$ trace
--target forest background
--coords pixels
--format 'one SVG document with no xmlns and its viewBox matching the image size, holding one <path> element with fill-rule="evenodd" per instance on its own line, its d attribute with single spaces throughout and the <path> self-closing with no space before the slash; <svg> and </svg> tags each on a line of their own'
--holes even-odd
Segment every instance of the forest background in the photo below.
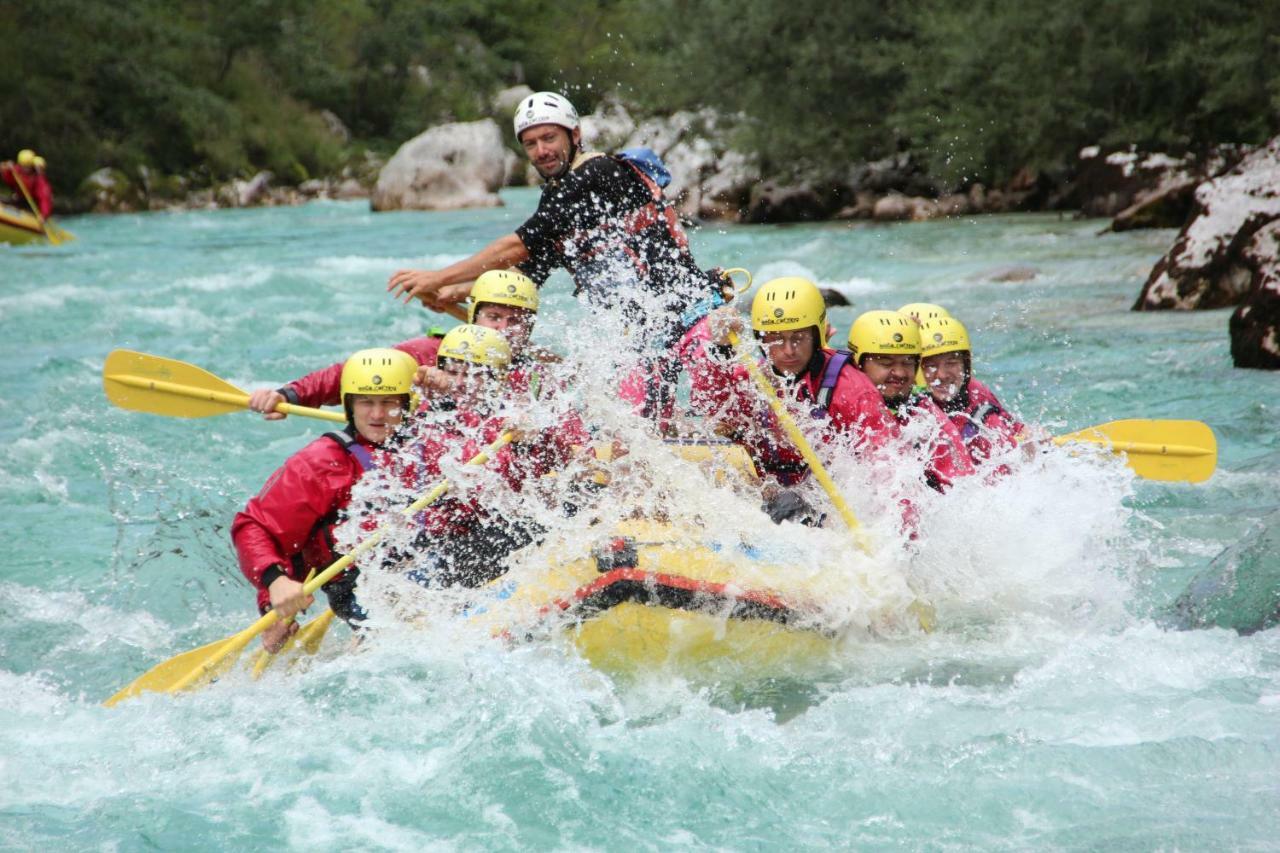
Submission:
<svg viewBox="0 0 1280 853">
<path fill-rule="evenodd" d="M 613 92 L 640 116 L 708 106 L 735 117 L 732 145 L 758 155 L 764 175 L 782 177 L 911 150 L 939 182 L 961 189 L 971 182 L 999 183 L 1019 168 L 1069 170 L 1081 146 L 1130 144 L 1179 154 L 1226 142 L 1260 143 L 1280 131 L 1280 6 L 1279 0 L 1025 0 L 1021 2 L 922 0 L 751 0 L 237 0 L 231 4 L 203 0 L 11 0 L 0 4 L 0 156 L 31 146 L 48 159 L 56 191 L 67 193 L 98 167 L 181 176 L 192 188 L 269 169 L 284 183 L 334 174 L 372 152 L 384 159 L 404 141 L 435 124 L 490 116 L 493 93 L 517 83 L 565 92 L 585 114 Z M 325 111 L 340 118 L 350 137 L 335 134 Z"/>
</svg>

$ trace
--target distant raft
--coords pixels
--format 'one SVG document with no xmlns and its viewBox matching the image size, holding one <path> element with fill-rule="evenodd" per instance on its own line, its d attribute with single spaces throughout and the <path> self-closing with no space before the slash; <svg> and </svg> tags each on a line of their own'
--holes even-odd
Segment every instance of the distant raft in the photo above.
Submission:
<svg viewBox="0 0 1280 853">
<path fill-rule="evenodd" d="M 46 220 L 44 229 L 36 217 L 30 212 L 8 205 L 0 204 L 0 242 L 17 245 L 36 243 L 60 243 L 75 239 L 74 235 L 54 225 Z M 46 233 L 46 229 L 55 236 L 52 241 Z"/>
<path fill-rule="evenodd" d="M 18 245 L 36 242 L 49 242 L 39 222 L 32 213 L 6 205 L 0 205 L 0 242 Z"/>
</svg>

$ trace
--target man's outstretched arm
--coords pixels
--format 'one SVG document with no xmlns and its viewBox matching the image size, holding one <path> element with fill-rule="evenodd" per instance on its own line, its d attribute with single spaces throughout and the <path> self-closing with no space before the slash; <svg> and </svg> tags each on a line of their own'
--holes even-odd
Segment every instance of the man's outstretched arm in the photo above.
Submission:
<svg viewBox="0 0 1280 853">
<path fill-rule="evenodd" d="M 471 282 L 483 273 L 493 269 L 507 269 L 529 259 L 530 255 L 520 237 L 513 233 L 496 240 L 470 257 L 439 270 L 398 270 L 390 277 L 387 290 L 398 297 L 403 296 L 406 303 L 415 297 L 430 309 L 441 310 L 445 304 L 455 304 L 465 298 L 469 291 L 449 286 Z M 442 287 L 448 289 L 441 293 Z"/>
</svg>

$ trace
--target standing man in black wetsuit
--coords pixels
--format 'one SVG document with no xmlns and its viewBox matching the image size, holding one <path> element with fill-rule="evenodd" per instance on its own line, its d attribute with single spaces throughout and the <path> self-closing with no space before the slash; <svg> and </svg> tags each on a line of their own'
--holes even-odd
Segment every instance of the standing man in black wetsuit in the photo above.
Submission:
<svg viewBox="0 0 1280 853">
<path fill-rule="evenodd" d="M 578 113 L 569 101 L 556 93 L 544 92 L 529 96 L 516 108 L 515 132 L 528 157 L 546 183 L 536 212 L 512 234 L 499 238 L 470 257 L 440 270 L 400 270 L 390 277 L 388 290 L 408 301 L 414 297 L 436 311 L 466 299 L 472 281 L 487 270 L 517 267 L 541 286 L 556 267 L 564 267 L 575 280 L 575 293 L 595 312 L 607 314 L 625 330 L 629 349 L 646 355 L 648 379 L 640 400 L 623 393 L 652 417 L 671 410 L 670 393 L 677 369 L 670 351 L 699 319 L 723 302 L 720 276 L 697 267 L 675 210 L 668 204 L 656 179 L 637 159 L 582 151 Z"/>
</svg>

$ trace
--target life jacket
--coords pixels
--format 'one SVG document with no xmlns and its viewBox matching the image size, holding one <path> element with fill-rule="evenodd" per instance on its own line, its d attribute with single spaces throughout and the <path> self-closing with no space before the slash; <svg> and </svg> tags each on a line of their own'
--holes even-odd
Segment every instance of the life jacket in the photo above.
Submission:
<svg viewBox="0 0 1280 853">
<path fill-rule="evenodd" d="M 786 486 L 796 485 L 808 473 L 808 464 L 802 460 L 788 458 L 791 454 L 776 446 L 772 440 L 766 440 L 760 447 L 763 465 L 779 482 Z M 837 349 L 827 361 L 810 410 L 811 417 L 820 421 L 828 418 L 835 387 L 844 365 L 850 362 L 853 353 Z M 773 423 L 771 413 L 761 412 L 760 423 L 762 430 L 770 430 Z"/>
<path fill-rule="evenodd" d="M 658 222 L 663 223 L 669 236 L 682 251 L 688 252 L 688 240 L 681 227 L 675 209 L 666 202 L 662 189 L 664 185 L 654 178 L 650 170 L 654 168 L 652 162 L 641 165 L 634 152 L 638 149 L 628 149 L 629 155 L 620 154 L 612 157 L 616 161 L 627 165 L 640 180 L 649 192 L 651 199 L 648 203 L 629 212 L 619 218 L 618 223 L 623 231 L 631 235 L 638 235 Z M 590 238 L 600 234 L 599 228 L 571 235 L 564 241 L 578 244 L 579 251 L 573 254 L 583 260 L 588 260 L 602 248 L 589 245 Z M 569 168 L 571 172 L 593 159 L 610 156 L 602 152 L 578 152 Z M 643 259 L 637 257 L 630 247 L 622 246 L 637 269 L 642 274 L 647 271 Z M 658 156 L 649 149 L 642 149 L 648 151 L 655 160 Z M 662 165 L 662 172 L 670 179 L 669 173 Z M 568 255 L 563 244 L 560 248 L 562 254 Z"/>
<path fill-rule="evenodd" d="M 844 350 L 836 350 L 834 354 L 828 359 L 817 391 L 814 398 L 814 406 L 811 410 L 811 416 L 817 419 L 825 419 L 829 414 L 835 387 L 838 383 L 839 376 L 845 365 L 852 361 L 852 352 Z"/>
<path fill-rule="evenodd" d="M 290 558 L 298 580 L 304 578 L 310 567 L 322 568 L 331 564 L 340 557 L 332 532 L 340 519 L 340 508 L 335 508 L 319 519 L 304 541 L 303 547 Z M 362 476 L 372 470 L 376 470 L 379 466 L 369 448 L 362 444 L 347 430 L 324 433 L 324 437 L 334 441 L 360 466 Z M 335 580 L 349 575 L 353 576 L 358 570 L 352 568 L 343 572 Z"/>
<path fill-rule="evenodd" d="M 990 402 L 979 405 L 971 412 L 966 413 L 965 421 L 960 427 L 961 436 L 967 445 L 979 435 L 988 418 L 992 415 L 1005 416 L 1006 414 L 1002 408 Z"/>
</svg>

